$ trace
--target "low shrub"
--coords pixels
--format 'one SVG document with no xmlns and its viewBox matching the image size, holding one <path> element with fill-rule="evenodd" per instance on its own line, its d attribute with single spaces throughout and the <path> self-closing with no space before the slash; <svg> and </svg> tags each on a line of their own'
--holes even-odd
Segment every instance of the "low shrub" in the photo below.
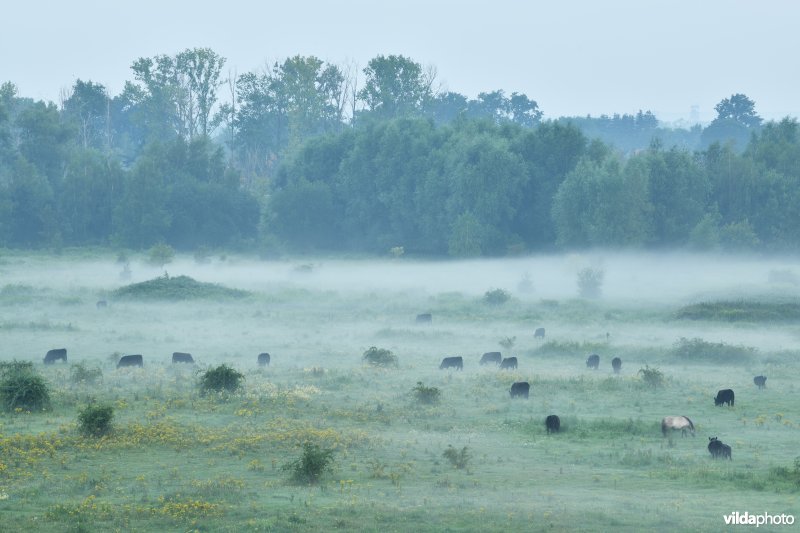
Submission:
<svg viewBox="0 0 800 533">
<path fill-rule="evenodd" d="M 448 444 L 448 448 L 443 452 L 443 456 L 451 463 L 451 465 L 458 469 L 465 469 L 471 457 L 466 446 L 459 450 Z"/>
<path fill-rule="evenodd" d="M 706 341 L 700 338 L 687 339 L 681 338 L 674 343 L 671 354 L 679 358 L 686 360 L 696 361 L 700 360 L 718 363 L 738 363 L 750 360 L 758 353 L 754 347 L 736 346 L 723 343 L 715 343 Z"/>
<path fill-rule="evenodd" d="M 511 297 L 510 293 L 502 289 L 493 289 L 488 291 L 484 294 L 483 301 L 490 305 L 500 305 L 504 304 L 509 301 Z"/>
<path fill-rule="evenodd" d="M 0 383 L 0 400 L 5 411 L 13 411 L 17 409 L 22 409 L 32 411 L 46 410 L 50 408 L 50 395 L 49 388 L 45 380 L 34 371 L 30 363 L 16 361 L 4 366 Z"/>
<path fill-rule="evenodd" d="M 638 374 L 640 375 L 643 382 L 652 388 L 658 388 L 664 385 L 665 380 L 663 372 L 656 368 L 652 368 L 646 365 L 646 367 L 639 370 Z"/>
<path fill-rule="evenodd" d="M 82 362 L 70 365 L 70 381 L 75 384 L 93 384 L 100 380 L 103 376 L 101 368 L 89 368 Z"/>
<path fill-rule="evenodd" d="M 416 401 L 423 404 L 430 405 L 436 404 L 440 401 L 441 393 L 440 389 L 436 387 L 430 387 L 426 386 L 421 382 L 417 382 L 416 386 L 412 390 Z"/>
<path fill-rule="evenodd" d="M 730 322 L 746 321 L 757 322 L 785 322 L 800 319 L 800 302 L 794 301 L 775 302 L 749 301 L 739 300 L 741 301 L 725 301 L 703 302 L 682 307 L 676 312 L 675 317 L 679 319 L 723 321 Z"/>
<path fill-rule="evenodd" d="M 222 364 L 216 367 L 207 369 L 200 377 L 200 387 L 202 395 L 208 392 L 236 392 L 242 385 L 244 375 L 226 364 Z"/>
<path fill-rule="evenodd" d="M 303 451 L 301 457 L 283 466 L 283 469 L 291 472 L 293 481 L 300 483 L 317 484 L 324 473 L 332 471 L 334 457 L 334 449 L 323 448 L 313 443 L 307 442 L 303 444 Z"/>
<path fill-rule="evenodd" d="M 363 360 L 372 365 L 383 367 L 398 367 L 398 359 L 396 355 L 389 350 L 378 348 L 373 346 L 364 352 L 363 356 Z"/>
<path fill-rule="evenodd" d="M 111 431 L 111 424 L 113 417 L 113 407 L 109 405 L 97 404 L 91 404 L 79 411 L 78 418 L 78 428 L 80 433 L 85 436 L 92 437 L 101 437 L 107 434 Z"/>
</svg>

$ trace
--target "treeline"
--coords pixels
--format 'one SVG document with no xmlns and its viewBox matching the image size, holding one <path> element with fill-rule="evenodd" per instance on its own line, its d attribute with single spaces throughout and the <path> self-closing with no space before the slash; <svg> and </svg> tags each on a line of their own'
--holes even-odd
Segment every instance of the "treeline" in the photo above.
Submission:
<svg viewBox="0 0 800 533">
<path fill-rule="evenodd" d="M 299 55 L 260 72 L 226 73 L 225 59 L 208 49 L 190 49 L 178 54 L 141 58 L 132 64 L 133 77 L 118 96 L 109 95 L 102 84 L 78 80 L 57 105 L 20 96 L 11 81 L 0 86 L 0 246 L 20 248 L 101 245 L 143 248 L 162 242 L 184 250 L 206 247 L 272 250 L 368 251 L 380 254 L 401 246 L 408 253 L 461 256 L 501 254 L 582 246 L 791 248 L 797 244 L 798 139 L 795 119 L 762 125 L 751 99 L 738 94 L 719 102 L 717 119 L 705 129 L 673 130 L 661 127 L 653 113 L 544 120 L 537 103 L 525 95 L 495 90 L 471 98 L 438 89 L 435 71 L 402 56 L 377 56 L 361 72 Z"/>
</svg>

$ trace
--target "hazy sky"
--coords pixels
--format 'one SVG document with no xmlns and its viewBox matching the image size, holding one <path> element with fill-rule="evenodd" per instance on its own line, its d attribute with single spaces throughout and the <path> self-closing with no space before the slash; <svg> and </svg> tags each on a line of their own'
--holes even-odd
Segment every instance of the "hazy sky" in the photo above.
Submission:
<svg viewBox="0 0 800 533">
<path fill-rule="evenodd" d="M 186 48 L 209 47 L 228 59 L 227 66 L 239 73 L 263 69 L 266 64 L 294 55 L 312 55 L 337 64 L 355 64 L 361 69 L 375 55 L 402 54 L 422 64 L 436 66 L 439 81 L 448 89 L 474 98 L 479 92 L 495 90 L 524 93 L 537 102 L 546 116 L 627 113 L 650 109 L 662 120 L 689 119 L 691 106 L 697 106 L 700 120 L 713 119 L 715 103 L 735 93 L 744 93 L 756 102 L 756 110 L 767 119 L 800 115 L 800 2 L 767 0 L 563 0 L 548 2 L 498 0 L 486 1 L 385 0 L 292 1 L 198 0 L 189 1 L 30 0 L 4 4 L 0 46 L 0 81 L 14 81 L 22 96 L 59 101 L 59 92 L 80 79 L 103 83 L 112 95 L 118 94 L 126 79 L 132 79 L 130 65 L 136 58 L 178 52 Z"/>
</svg>

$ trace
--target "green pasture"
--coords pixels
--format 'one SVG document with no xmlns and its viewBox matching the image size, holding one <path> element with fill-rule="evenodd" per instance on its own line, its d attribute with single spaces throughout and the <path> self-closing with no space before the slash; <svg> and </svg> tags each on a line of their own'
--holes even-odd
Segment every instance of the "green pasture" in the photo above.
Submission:
<svg viewBox="0 0 800 533">
<path fill-rule="evenodd" d="M 155 272 L 151 279 L 180 280 L 180 297 L 168 286 L 123 289 L 112 258 L 13 256 L 0 260 L 0 362 L 29 361 L 50 386 L 52 410 L 41 412 L 13 411 L 0 413 L 0 531 L 587 531 L 723 531 L 723 515 L 736 511 L 800 514 L 800 364 L 799 329 L 792 316 L 773 320 L 793 294 L 774 302 L 748 288 L 755 312 L 730 320 L 724 312 L 681 318 L 681 309 L 699 302 L 611 298 L 586 301 L 566 292 L 561 299 L 514 292 L 514 283 L 486 284 L 485 291 L 506 285 L 512 299 L 494 306 L 474 291 L 358 287 L 306 282 L 326 273 L 323 260 L 307 273 L 287 261 L 284 278 L 226 275 L 228 266 L 217 260 L 196 284 L 182 277 L 181 266 L 167 266 L 168 276 Z M 333 451 L 333 469 L 312 485 L 295 482 L 285 466 L 299 458 L 305 442 Z M 200 373 L 223 362 L 244 374 L 244 386 L 238 393 L 200 394 Z M 77 413 L 91 403 L 113 406 L 113 432 L 100 438 L 80 434 Z M 662 436 L 660 422 L 665 415 L 688 415 L 697 427 L 696 437 Z M 490 350 L 519 357 L 519 369 L 507 372 L 477 364 L 482 354 Z M 732 446 L 733 461 L 712 460 L 705 446 L 712 435 Z M 372 347 L 392 352 L 398 365 L 374 366 L 362 357 Z M 69 362 L 44 367 L 41 360 L 48 349 L 67 347 Z M 120 354 L 143 353 L 144 368 L 114 368 Z M 509 389 L 515 381 L 530 381 L 531 399 L 509 399 Z M 714 407 L 713 396 L 722 388 L 735 389 L 734 407 Z M 654 388 L 640 378 L 642 368 L 656 368 L 663 374 L 663 386 Z M 464 371 L 439 371 L 442 357 L 462 355 Z M 560 415 L 562 432 L 547 436 L 543 421 L 548 414 Z M 192 352 L 196 365 L 170 365 L 173 351 Z M 420 401 L 415 389 L 440 391 L 431 402 Z M 598 371 L 585 368 L 590 352 L 602 357 Z M 609 361 L 617 355 L 623 359 L 622 373 L 614 375 Z M 768 377 L 766 390 L 758 390 L 751 380 L 761 373 Z M 433 324 L 415 324 L 416 314 L 432 312 Z M 733 293 L 715 307 L 742 302 L 743 295 Z M 258 368 L 258 353 L 270 352 L 271 365 Z M 463 454 L 458 464 L 444 455 L 450 446 Z M 546 339 L 533 339 L 536 327 L 546 327 Z M 99 299 L 109 300 L 107 308 L 95 308 Z"/>
</svg>

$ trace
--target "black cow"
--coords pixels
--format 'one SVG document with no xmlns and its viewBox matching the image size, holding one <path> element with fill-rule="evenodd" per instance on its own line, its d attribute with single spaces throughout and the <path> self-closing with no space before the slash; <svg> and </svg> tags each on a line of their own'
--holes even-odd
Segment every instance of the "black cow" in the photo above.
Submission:
<svg viewBox="0 0 800 533">
<path fill-rule="evenodd" d="M 136 366 L 143 367 L 143 356 L 140 354 L 134 354 L 132 355 L 125 355 L 121 357 L 117 364 L 117 368 Z"/>
<path fill-rule="evenodd" d="M 732 451 L 730 446 L 725 444 L 717 439 L 717 437 L 709 437 L 708 450 L 714 459 L 719 458 L 726 458 L 732 461 Z"/>
<path fill-rule="evenodd" d="M 439 368 L 440 369 L 454 368 L 458 370 L 463 370 L 463 358 L 460 356 L 453 357 L 445 357 L 442 361 Z"/>
<path fill-rule="evenodd" d="M 509 357 L 507 358 L 503 358 L 500 364 L 500 369 L 518 369 L 518 364 L 517 357 Z"/>
<path fill-rule="evenodd" d="M 192 355 L 188 353 L 178 352 L 174 352 L 172 355 L 172 364 L 179 363 L 194 363 Z"/>
<path fill-rule="evenodd" d="M 550 415 L 546 417 L 545 423 L 548 435 L 552 432 L 556 433 L 560 431 L 560 418 L 556 415 Z"/>
<path fill-rule="evenodd" d="M 66 363 L 67 361 L 67 351 L 64 347 L 60 349 L 52 349 L 47 352 L 44 358 L 44 364 L 48 365 L 60 360 Z"/>
<path fill-rule="evenodd" d="M 545 328 L 539 328 L 535 329 L 534 338 L 540 338 L 544 339 L 545 337 Z"/>
<path fill-rule="evenodd" d="M 257 361 L 259 366 L 269 366 L 270 364 L 270 354 L 268 353 L 261 353 L 258 355 L 258 359 Z"/>
<path fill-rule="evenodd" d="M 528 382 L 516 382 L 511 385 L 510 394 L 511 398 L 520 397 L 529 398 L 529 394 L 530 386 Z"/>
<path fill-rule="evenodd" d="M 416 323 L 431 323 L 432 321 L 432 315 L 429 313 L 425 313 L 421 314 L 416 315 Z"/>
<path fill-rule="evenodd" d="M 599 355 L 595 354 L 591 354 L 588 358 L 586 362 L 586 364 L 587 368 L 598 369 L 599 365 L 600 358 Z"/>
<path fill-rule="evenodd" d="M 622 363 L 621 359 L 618 357 L 614 357 L 611 362 L 613 371 L 617 374 L 619 373 L 621 369 Z"/>
<path fill-rule="evenodd" d="M 767 378 L 765 376 L 761 375 L 753 378 L 753 381 L 756 386 L 760 389 L 764 389 L 766 386 L 766 382 Z"/>
<path fill-rule="evenodd" d="M 96 302 L 96 308 L 98 309 L 102 309 L 107 307 L 107 301 L 105 300 L 100 300 Z"/>
<path fill-rule="evenodd" d="M 734 405 L 734 391 L 730 389 L 719 390 L 714 402 L 716 407 L 717 406 L 727 403 L 729 407 Z"/>
<path fill-rule="evenodd" d="M 502 359 L 501 352 L 488 352 L 483 354 L 480 360 L 480 365 L 483 365 L 493 363 L 497 365 L 501 364 Z"/>
</svg>

